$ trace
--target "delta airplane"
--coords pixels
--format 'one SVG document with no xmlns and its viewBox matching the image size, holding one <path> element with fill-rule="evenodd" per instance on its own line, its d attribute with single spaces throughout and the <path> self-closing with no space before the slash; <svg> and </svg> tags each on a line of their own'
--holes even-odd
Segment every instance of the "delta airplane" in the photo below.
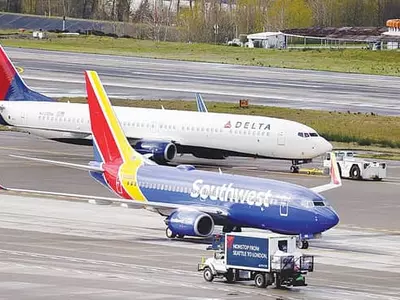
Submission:
<svg viewBox="0 0 400 300">
<path fill-rule="evenodd" d="M 241 156 L 280 159 L 292 161 L 291 171 L 297 171 L 299 164 L 309 162 L 314 158 L 331 150 L 333 146 L 311 128 L 302 124 L 288 120 L 265 117 L 207 112 L 204 101 L 201 105 L 201 97 L 196 96 L 199 106 L 198 112 L 157 109 L 122 107 L 115 107 L 115 111 L 129 141 L 139 153 L 152 155 L 152 159 L 159 163 L 165 163 L 173 160 L 178 153 L 184 154 L 189 153 L 199 158 L 222 159 L 228 156 Z M 84 144 L 92 144 L 88 108 L 87 104 L 65 103 L 57 102 L 28 88 L 0 45 L 0 99 L 5 100 L 0 102 L 0 123 L 5 125 L 14 126 L 24 131 L 46 138 L 69 143 Z"/>
<path fill-rule="evenodd" d="M 87 70 L 85 76 L 95 161 L 84 165 L 13 155 L 11 156 L 44 163 L 85 170 L 97 181 L 111 190 L 121 198 L 116 199 L 57 193 L 53 194 L 78 199 L 93 199 L 124 203 L 132 207 L 146 208 L 165 216 L 166 234 L 169 238 L 189 236 L 208 237 L 213 233 L 215 225 L 222 225 L 224 232 L 239 231 L 244 227 L 263 229 L 275 232 L 300 236 L 300 247 L 308 248 L 308 239 L 314 237 L 336 225 L 339 219 L 332 207 L 319 193 L 342 185 L 334 155 L 332 158 L 331 183 L 310 189 L 297 185 L 275 180 L 197 170 L 191 165 L 180 165 L 176 167 L 161 166 L 143 156 L 132 148 L 127 139 L 96 72 Z M 52 194 L 44 191 L 30 191 L 18 189 L 7 189 L 14 191 Z M 136 122 L 137 115 L 131 115 L 132 122 Z"/>
</svg>

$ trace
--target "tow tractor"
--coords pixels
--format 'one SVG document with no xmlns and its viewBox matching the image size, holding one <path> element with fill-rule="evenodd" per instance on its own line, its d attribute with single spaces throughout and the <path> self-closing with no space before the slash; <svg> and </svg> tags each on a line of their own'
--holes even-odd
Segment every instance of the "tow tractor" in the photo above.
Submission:
<svg viewBox="0 0 400 300">
<path fill-rule="evenodd" d="M 229 283 L 254 280 L 255 285 L 260 288 L 264 288 L 275 283 L 276 288 L 295 286 L 306 286 L 305 275 L 309 272 L 313 272 L 314 266 L 314 256 L 308 255 L 303 255 L 296 250 L 296 237 L 285 235 L 272 233 L 250 232 L 233 232 L 222 235 L 215 235 L 213 238 L 213 244 L 206 250 L 212 250 L 214 253 L 212 257 L 203 260 L 198 266 L 198 271 L 202 271 L 204 279 L 210 283 L 215 278 L 224 278 Z"/>
<path fill-rule="evenodd" d="M 362 179 L 366 179 L 381 180 L 386 177 L 387 171 L 387 164 L 380 162 L 373 162 L 358 158 L 355 157 L 355 153 L 352 151 L 335 151 L 336 157 L 337 162 L 341 178 Z M 329 168 L 331 164 L 330 160 L 332 152 L 327 152 L 323 164 L 324 168 Z"/>
</svg>

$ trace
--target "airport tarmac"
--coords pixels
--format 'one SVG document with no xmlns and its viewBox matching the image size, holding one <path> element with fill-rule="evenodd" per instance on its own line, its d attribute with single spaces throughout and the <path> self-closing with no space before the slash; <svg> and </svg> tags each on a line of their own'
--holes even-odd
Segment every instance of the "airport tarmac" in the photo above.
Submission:
<svg viewBox="0 0 400 300">
<path fill-rule="evenodd" d="M 329 192 L 325 195 L 338 212 L 342 222 L 337 227 L 324 234 L 322 240 L 311 241 L 311 248 L 303 252 L 317 256 L 315 272 L 308 276 L 309 287 L 278 290 L 274 288 L 258 289 L 250 284 L 227 284 L 217 280 L 208 284 L 196 270 L 200 258 L 211 254 L 204 250 L 207 244 L 196 239 L 183 240 L 168 240 L 165 236 L 165 229 L 162 217 L 149 211 L 123 208 L 115 205 L 103 206 L 51 198 L 35 198 L 31 196 L 0 192 L 0 299 L 133 299 L 371 299 L 400 299 L 400 288 L 398 284 L 400 277 L 400 228 L 398 195 L 400 191 L 400 163 L 389 162 L 388 172 L 390 178 L 382 182 L 362 182 L 345 180 L 343 187 Z M 112 196 L 107 190 L 94 182 L 86 172 L 51 166 L 43 166 L 38 163 L 11 158 L 9 153 L 82 163 L 88 162 L 92 156 L 90 147 L 62 144 L 15 132 L 0 132 L 0 183 L 6 186 L 104 196 Z M 200 168 L 246 174 L 290 181 L 309 186 L 316 186 L 329 180 L 327 176 L 311 176 L 286 173 L 291 163 L 278 161 L 246 159 L 229 159 L 225 161 L 213 161 L 206 166 L 205 161 L 184 157 L 179 161 L 195 163 Z"/>
<path fill-rule="evenodd" d="M 24 68 L 23 77 L 32 88 L 49 96 L 86 96 L 83 73 L 87 69 L 97 70 L 110 97 L 137 99 L 178 99 L 194 101 L 194 92 L 202 93 L 206 101 L 218 100 L 230 102 L 245 98 L 250 99 L 253 104 L 298 108 L 306 108 L 360 112 L 393 115 L 399 115 L 398 97 L 400 90 L 397 77 L 353 74 L 245 66 L 224 64 L 191 62 L 144 58 L 48 51 L 6 47 L 6 51 L 16 66 Z"/>
</svg>

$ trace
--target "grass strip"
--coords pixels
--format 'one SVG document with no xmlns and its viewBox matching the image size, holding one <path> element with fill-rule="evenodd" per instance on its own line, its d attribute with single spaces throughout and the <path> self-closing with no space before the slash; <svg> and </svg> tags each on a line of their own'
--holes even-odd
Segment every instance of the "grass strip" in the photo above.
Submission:
<svg viewBox="0 0 400 300">
<path fill-rule="evenodd" d="M 400 51 L 373 51 L 361 49 L 314 49 L 310 48 L 281 50 L 253 48 L 229 47 L 225 45 L 218 45 L 193 43 L 160 42 L 127 38 L 118 38 L 91 36 L 63 36 L 59 34 L 50 34 L 48 39 L 39 40 L 33 39 L 26 33 L 12 35 L 8 32 L 2 36 L 1 45 L 6 46 L 41 49 L 116 55 L 137 56 L 142 57 L 181 60 L 223 63 L 271 67 L 332 71 L 354 73 L 400 76 Z"/>
</svg>

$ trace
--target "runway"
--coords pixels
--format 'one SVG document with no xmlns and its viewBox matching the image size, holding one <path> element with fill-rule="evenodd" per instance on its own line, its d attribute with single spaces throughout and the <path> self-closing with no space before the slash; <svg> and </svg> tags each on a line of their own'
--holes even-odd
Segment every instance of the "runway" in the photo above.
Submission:
<svg viewBox="0 0 400 300">
<path fill-rule="evenodd" d="M 339 226 L 323 235 L 323 239 L 312 241 L 311 248 L 305 252 L 316 256 L 316 270 L 308 278 L 309 287 L 280 290 L 272 288 L 258 289 L 250 284 L 238 284 L 230 285 L 217 280 L 208 284 L 196 270 L 200 257 L 212 255 L 205 251 L 206 244 L 196 239 L 182 241 L 165 239 L 163 218 L 148 211 L 124 208 L 117 206 L 98 206 L 80 202 L 49 198 L 36 198 L 0 192 L 0 299 L 100 299 L 288 299 L 400 299 L 400 288 L 397 283 L 400 276 L 400 229 L 398 196 L 400 191 L 400 163 L 390 162 L 388 169 L 390 179 L 382 182 L 368 182 L 344 181 L 344 186 L 325 195 L 337 211 L 341 219 Z M 18 160 L 7 155 L 17 154 L 82 163 L 88 162 L 92 155 L 90 147 L 66 145 L 15 132 L 0 132 L 0 183 L 6 186 L 107 196 L 111 196 L 108 191 L 92 181 L 85 172 Z M 319 185 L 329 180 L 326 176 L 295 175 L 287 173 L 289 163 L 267 160 L 236 159 L 223 161 L 214 161 L 206 167 L 203 160 L 196 167 L 216 170 L 220 167 L 225 172 L 241 173 L 285 180 L 309 186 Z M 186 162 L 200 162 L 188 156 L 179 160 Z"/>
<path fill-rule="evenodd" d="M 264 105 L 297 108 L 347 111 L 393 115 L 400 115 L 398 100 L 400 93 L 399 79 L 395 77 L 352 74 L 244 66 L 239 66 L 224 64 L 173 61 L 169 60 L 59 52 L 11 48 L 6 47 L 6 50 L 12 61 L 18 66 L 24 69 L 23 77 L 32 88 L 52 97 L 65 96 L 86 96 L 83 77 L 83 70 L 94 69 L 99 73 L 109 95 L 116 98 L 145 99 L 177 99 L 194 101 L 194 92 L 201 92 L 206 101 L 219 100 L 217 101 L 235 102 L 242 98 L 250 99 L 250 103 Z"/>
</svg>

